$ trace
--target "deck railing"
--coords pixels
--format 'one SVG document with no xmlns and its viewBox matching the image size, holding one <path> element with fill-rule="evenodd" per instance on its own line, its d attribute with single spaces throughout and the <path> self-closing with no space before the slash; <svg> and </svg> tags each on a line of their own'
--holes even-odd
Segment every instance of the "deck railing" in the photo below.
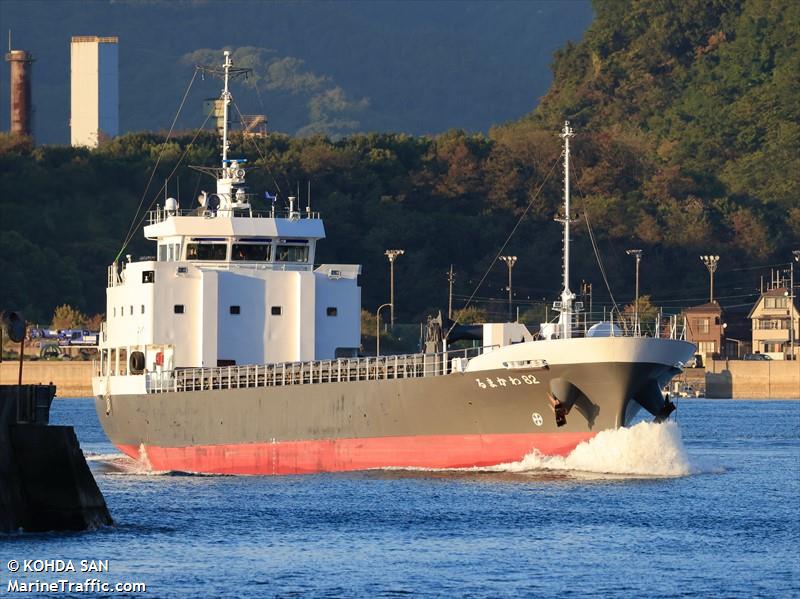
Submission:
<svg viewBox="0 0 800 599">
<path fill-rule="evenodd" d="M 147 392 L 153 393 L 271 387 L 311 384 L 418 378 L 446 375 L 461 368 L 469 358 L 479 354 L 486 348 L 478 347 L 428 354 L 414 354 L 326 360 L 317 361 L 201 368 L 181 368 L 169 371 L 147 373 Z"/>
<path fill-rule="evenodd" d="M 685 318 L 681 315 L 672 315 L 660 313 L 648 318 L 640 316 L 638 323 L 632 315 L 614 313 L 589 315 L 580 312 L 576 317 L 571 330 L 571 337 L 576 338 L 591 336 L 590 329 L 595 325 L 603 325 L 601 336 L 626 337 L 650 337 L 666 339 L 686 339 L 686 325 Z M 557 321 L 553 320 L 552 334 L 558 335 Z M 539 339 L 544 336 L 540 332 Z"/>
<path fill-rule="evenodd" d="M 320 213 L 313 211 L 302 211 L 298 210 L 290 211 L 286 208 L 277 208 L 274 210 L 243 209 L 234 207 L 233 218 L 282 218 L 296 220 L 312 218 L 313 219 L 320 219 Z M 157 209 L 149 211 L 147 219 L 149 225 L 157 224 L 164 221 L 171 216 L 192 217 L 213 217 L 214 213 L 201 208 L 187 209 L 167 210 L 159 206 Z M 248 194 L 248 198 L 255 199 L 255 196 Z"/>
</svg>

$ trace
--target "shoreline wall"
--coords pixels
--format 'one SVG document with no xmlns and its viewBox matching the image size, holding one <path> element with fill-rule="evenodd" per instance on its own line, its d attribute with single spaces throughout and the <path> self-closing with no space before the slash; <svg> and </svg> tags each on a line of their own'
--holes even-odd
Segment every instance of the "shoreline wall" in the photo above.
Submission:
<svg viewBox="0 0 800 599">
<path fill-rule="evenodd" d="M 762 361 L 720 360 L 707 362 L 705 373 L 706 398 L 757 399 L 800 399 L 800 361 Z M 23 369 L 23 384 L 53 384 L 57 386 L 59 397 L 92 397 L 91 379 L 93 372 L 93 361 L 25 361 Z M 18 375 L 18 361 L 4 361 L 0 366 L 0 384 L 16 384 Z"/>
<path fill-rule="evenodd" d="M 50 361 L 42 360 L 40 361 L 25 361 L 23 367 L 23 384 L 52 384 L 56 386 L 58 397 L 87 397 L 92 395 L 91 380 L 93 372 L 93 361 Z M 18 381 L 18 375 L 19 361 L 4 360 L 0 365 L 0 384 L 7 385 L 16 385 Z"/>
<path fill-rule="evenodd" d="M 712 360 L 706 364 L 706 398 L 761 399 L 800 399 L 800 360 L 792 361 L 767 360 L 761 361 L 726 360 Z"/>
</svg>

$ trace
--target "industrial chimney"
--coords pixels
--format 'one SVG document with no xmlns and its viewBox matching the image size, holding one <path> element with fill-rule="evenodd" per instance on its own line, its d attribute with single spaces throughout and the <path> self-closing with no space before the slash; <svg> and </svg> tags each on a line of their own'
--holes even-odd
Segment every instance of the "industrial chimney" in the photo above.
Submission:
<svg viewBox="0 0 800 599">
<path fill-rule="evenodd" d="M 34 59 L 26 50 L 10 50 L 6 55 L 6 61 L 10 63 L 10 134 L 32 136 L 31 123 L 31 65 Z"/>
</svg>

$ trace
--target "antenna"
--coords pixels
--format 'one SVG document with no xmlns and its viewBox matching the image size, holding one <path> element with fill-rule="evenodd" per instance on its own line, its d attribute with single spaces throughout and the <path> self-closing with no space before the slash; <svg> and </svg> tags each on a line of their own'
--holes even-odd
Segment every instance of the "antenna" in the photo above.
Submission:
<svg viewBox="0 0 800 599">
<path fill-rule="evenodd" d="M 307 201 L 308 207 L 307 205 L 309 215 L 310 215 L 311 209 L 311 187 L 310 178 L 307 182 Z"/>
<path fill-rule="evenodd" d="M 11 28 L 9 28 L 8 33 L 8 52 L 10 53 L 12 49 L 12 32 Z"/>
<path fill-rule="evenodd" d="M 224 82 L 224 87 L 221 96 L 223 107 L 223 148 L 222 156 L 224 169 L 227 165 L 227 156 L 229 147 L 228 136 L 228 124 L 229 106 L 232 100 L 232 95 L 229 90 L 229 81 L 239 76 L 246 76 L 253 70 L 248 68 L 235 68 L 231 59 L 231 52 L 225 49 L 223 52 L 225 59 L 222 67 L 199 65 L 196 66 L 202 77 L 206 74 L 222 78 Z"/>
</svg>

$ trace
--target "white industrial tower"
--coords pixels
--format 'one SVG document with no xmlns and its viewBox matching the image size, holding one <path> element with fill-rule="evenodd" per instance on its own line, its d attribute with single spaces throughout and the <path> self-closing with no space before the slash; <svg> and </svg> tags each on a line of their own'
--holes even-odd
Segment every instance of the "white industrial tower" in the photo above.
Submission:
<svg viewBox="0 0 800 599">
<path fill-rule="evenodd" d="M 118 64 L 118 37 L 74 36 L 71 40 L 71 146 L 98 147 L 99 141 L 119 135 L 119 87 Z"/>
</svg>

